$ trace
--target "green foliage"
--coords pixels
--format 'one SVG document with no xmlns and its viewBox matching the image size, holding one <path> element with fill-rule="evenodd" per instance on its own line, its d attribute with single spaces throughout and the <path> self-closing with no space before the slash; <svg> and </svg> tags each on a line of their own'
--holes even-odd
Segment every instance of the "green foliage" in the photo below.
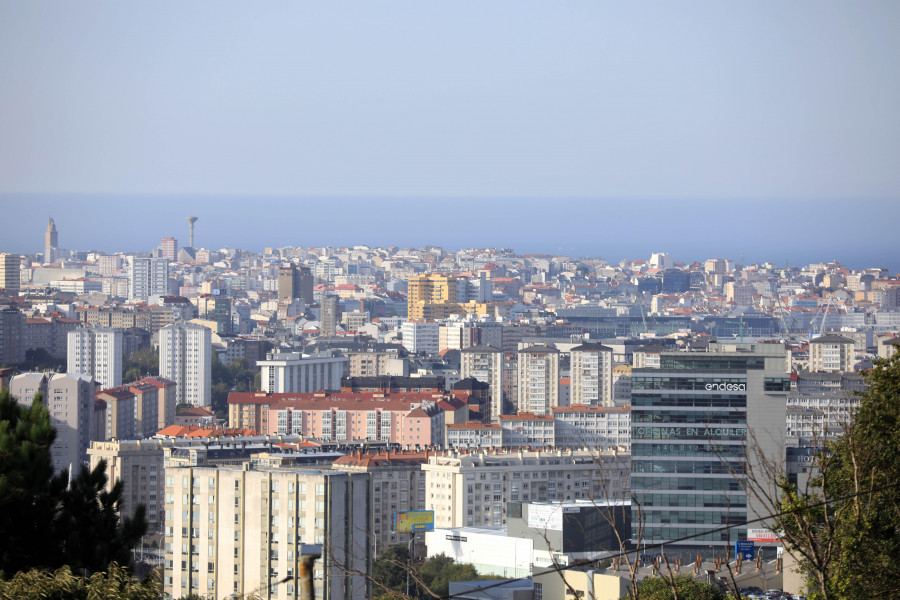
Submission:
<svg viewBox="0 0 900 600">
<path fill-rule="evenodd" d="M 689 574 L 675 575 L 671 582 L 668 578 L 656 577 L 646 577 L 637 587 L 637 597 L 641 600 L 674 600 L 673 584 L 680 600 L 725 600 L 726 594 L 718 588 L 705 582 L 696 580 Z M 623 600 L 630 599 L 631 595 L 623 597 Z"/>
<path fill-rule="evenodd" d="M 227 417 L 227 400 L 229 392 L 247 392 L 259 389 L 259 370 L 250 367 L 246 358 L 230 364 L 223 364 L 216 353 L 212 353 L 211 376 L 212 387 L 211 391 L 213 411 L 221 418 Z"/>
<path fill-rule="evenodd" d="M 126 570 L 112 562 L 106 572 L 96 572 L 88 578 L 74 576 L 69 567 L 64 566 L 53 572 L 46 570 L 33 570 L 18 573 L 8 581 L 0 581 L 0 599 L 43 600 L 97 600 L 101 599 L 120 600 L 159 600 L 161 595 L 158 583 L 152 580 L 134 581 Z"/>
<path fill-rule="evenodd" d="M 0 578 L 32 569 L 55 568 L 69 564 L 80 573 L 103 571 L 111 561 L 128 564 L 130 551 L 146 531 L 147 525 L 142 506 L 138 508 L 133 519 L 119 520 L 123 489 L 120 481 L 109 492 L 105 491 L 107 480 L 105 463 L 101 463 L 92 471 L 84 467 L 68 486 L 68 472 L 54 476 L 50 448 L 56 436 L 49 414 L 38 394 L 29 407 L 20 406 L 6 389 L 0 395 L 0 541 Z"/>
<path fill-rule="evenodd" d="M 409 580 L 409 596 L 419 598 L 441 597 L 448 595 L 449 581 L 467 581 L 476 580 L 480 578 L 472 564 L 459 564 L 443 554 L 431 558 L 419 564 L 409 562 L 408 547 L 400 545 L 390 547 L 379 555 L 373 566 L 374 598 L 406 598 L 407 582 Z"/>
<path fill-rule="evenodd" d="M 442 554 L 425 561 L 418 570 L 419 576 L 423 583 L 436 595 L 442 597 L 447 596 L 449 589 L 449 581 L 470 581 L 478 578 L 477 570 L 470 564 L 462 564 L 456 563 L 450 558 Z"/>
<path fill-rule="evenodd" d="M 389 547 L 381 553 L 373 563 L 372 577 L 374 582 L 373 593 L 376 598 L 390 595 L 385 589 L 400 593 L 405 593 L 407 580 L 409 555 L 407 546 L 403 545 Z"/>
<path fill-rule="evenodd" d="M 157 350 L 151 346 L 137 350 L 123 360 L 123 382 L 132 382 L 147 376 L 154 376 L 159 375 L 159 355 Z"/>
<path fill-rule="evenodd" d="M 19 365 L 23 371 L 47 371 L 64 372 L 66 369 L 66 358 L 57 358 L 53 356 L 44 348 L 33 348 L 25 351 L 25 362 Z"/>
<path fill-rule="evenodd" d="M 815 483 L 819 488 L 803 494 L 783 479 L 778 482 L 782 491 L 781 509 L 793 511 L 779 519 L 777 525 L 785 531 L 790 547 L 802 557 L 801 565 L 809 575 L 810 598 L 877 598 L 900 597 L 900 536 L 897 531 L 900 520 L 900 397 L 900 353 L 889 360 L 878 360 L 868 378 L 870 390 L 861 396 L 859 408 L 846 434 L 825 448 L 817 459 L 821 474 Z M 820 494 L 831 501 L 825 508 Z"/>
</svg>

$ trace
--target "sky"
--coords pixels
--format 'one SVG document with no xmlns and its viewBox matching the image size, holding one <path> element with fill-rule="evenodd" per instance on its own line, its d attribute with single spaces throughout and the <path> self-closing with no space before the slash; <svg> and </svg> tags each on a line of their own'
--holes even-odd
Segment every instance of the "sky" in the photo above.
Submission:
<svg viewBox="0 0 900 600">
<path fill-rule="evenodd" d="M 900 2 L 888 1 L 618 2 L 277 2 L 57 2 L 0 0 L 0 206 L 18 222 L 0 231 L 0 250 L 39 252 L 48 216 L 56 218 L 62 247 L 149 251 L 164 234 L 186 239 L 185 215 L 198 215 L 198 239 L 211 247 L 386 243 L 399 245 L 508 246 L 527 251 L 642 257 L 660 249 L 680 259 L 746 255 L 773 262 L 834 259 L 900 268 L 896 230 L 900 211 Z"/>
</svg>

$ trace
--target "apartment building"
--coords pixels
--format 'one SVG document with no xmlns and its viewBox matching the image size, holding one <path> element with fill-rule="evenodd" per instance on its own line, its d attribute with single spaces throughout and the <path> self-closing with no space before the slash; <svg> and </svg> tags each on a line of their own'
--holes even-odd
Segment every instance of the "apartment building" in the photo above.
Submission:
<svg viewBox="0 0 900 600">
<path fill-rule="evenodd" d="M 309 393 L 317 391 L 340 390 L 342 377 L 347 373 L 349 360 L 333 350 L 316 354 L 305 354 L 298 352 L 274 352 L 266 354 L 266 360 L 258 361 L 257 365 L 260 369 L 262 390 L 269 393 Z"/>
<path fill-rule="evenodd" d="M 0 254 L 0 293 L 9 296 L 18 296 L 20 289 L 20 270 L 21 258 L 19 254 L 6 253 L 4 252 Z"/>
<path fill-rule="evenodd" d="M 160 376 L 176 383 L 176 404 L 191 404 L 195 406 L 206 406 L 211 404 L 211 332 L 208 328 L 190 323 L 178 323 L 162 328 L 159 334 L 159 360 Z"/>
<path fill-rule="evenodd" d="M 444 319 L 453 314 L 461 314 L 465 312 L 458 303 L 457 280 L 455 276 L 432 274 L 424 274 L 417 276 L 410 276 L 407 282 L 407 318 L 412 321 Z"/>
<path fill-rule="evenodd" d="M 168 276 L 169 260 L 164 258 L 132 257 L 129 272 L 129 299 L 146 301 L 151 295 L 168 295 Z"/>
<path fill-rule="evenodd" d="M 472 378 L 489 385 L 491 413 L 490 422 L 497 423 L 502 412 L 504 381 L 503 354 L 501 350 L 490 345 L 477 345 L 465 349 L 460 352 L 460 375 L 461 379 Z"/>
<path fill-rule="evenodd" d="M 554 408 L 552 412 L 555 422 L 555 446 L 569 448 L 583 447 L 601 449 L 619 448 L 631 451 L 631 406 L 618 407 L 592 406 L 573 404 L 569 406 Z"/>
<path fill-rule="evenodd" d="M 176 598 L 194 594 L 223 599 L 233 594 L 285 600 L 299 597 L 300 556 L 315 547 L 322 555 L 313 568 L 313 593 L 324 600 L 363 600 L 371 597 L 372 589 L 368 578 L 373 547 L 368 534 L 373 528 L 369 474 L 284 467 L 275 469 L 271 463 L 247 462 L 237 467 L 211 467 L 167 466 L 165 470 L 165 565 L 163 579 L 164 592 Z"/>
<path fill-rule="evenodd" d="M 439 351 L 439 324 L 435 322 L 415 321 L 408 321 L 401 324 L 402 345 L 411 353 L 437 354 Z"/>
<path fill-rule="evenodd" d="M 809 340 L 809 371 L 838 372 L 848 372 L 853 371 L 855 351 L 853 340 L 844 336 L 833 334 L 828 334 Z"/>
<path fill-rule="evenodd" d="M 16 365 L 25 361 L 25 344 L 23 343 L 26 318 L 23 312 L 12 308 L 0 308 L 0 365 Z"/>
<path fill-rule="evenodd" d="M 379 553 L 390 546 L 409 543 L 412 533 L 393 532 L 393 517 L 395 512 L 424 510 L 426 484 L 421 465 L 428 459 L 428 452 L 391 452 L 356 452 L 338 459 L 332 464 L 332 469 L 354 473 L 367 473 L 370 479 L 371 515 L 372 528 L 373 556 L 377 557 Z"/>
<path fill-rule="evenodd" d="M 30 406 L 36 393 L 42 394 L 44 404 L 47 408 L 57 434 L 51 449 L 54 471 L 60 472 L 66 469 L 78 469 L 80 465 L 87 461 L 87 450 L 91 442 L 102 437 L 102 431 L 96 431 L 94 408 L 95 381 L 91 377 L 80 374 L 38 373 L 24 373 L 12 377 L 9 385 L 10 393 L 21 405 Z"/>
<path fill-rule="evenodd" d="M 116 387 L 122 384 L 123 339 L 123 331 L 100 327 L 85 327 L 68 332 L 67 371 L 92 377 L 97 381 L 102 389 Z"/>
<path fill-rule="evenodd" d="M 559 350 L 550 346 L 536 345 L 519 350 L 517 354 L 518 360 L 518 410 L 533 413 L 537 415 L 551 415 L 551 409 L 559 405 Z"/>
<path fill-rule="evenodd" d="M 629 497 L 630 454 L 622 452 L 594 452 L 582 450 L 568 450 L 534 451 L 520 451 L 488 453 L 463 453 L 450 451 L 430 456 L 422 466 L 426 483 L 426 510 L 435 510 L 435 527 L 498 526 L 506 523 L 507 502 L 546 501 L 570 501 L 578 499 L 620 499 Z"/>
<path fill-rule="evenodd" d="M 570 363 L 570 403 L 592 406 L 613 406 L 613 349 L 598 343 L 585 343 L 569 349 Z"/>
</svg>

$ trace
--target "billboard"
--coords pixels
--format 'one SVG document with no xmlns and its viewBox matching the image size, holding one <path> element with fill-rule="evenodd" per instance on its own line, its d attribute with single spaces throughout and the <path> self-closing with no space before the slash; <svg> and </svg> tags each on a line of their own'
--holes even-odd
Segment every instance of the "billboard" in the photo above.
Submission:
<svg viewBox="0 0 900 600">
<path fill-rule="evenodd" d="M 747 541 L 737 540 L 735 543 L 735 556 L 741 556 L 743 560 L 749 561 L 754 559 L 755 555 L 755 543 L 752 541 Z"/>
<path fill-rule="evenodd" d="M 769 529 L 753 529 L 747 528 L 747 541 L 765 543 L 779 543 L 783 542 L 782 536 L 780 534 Z"/>
<path fill-rule="evenodd" d="M 394 532 L 434 531 L 434 511 L 396 511 L 394 514 Z"/>
</svg>

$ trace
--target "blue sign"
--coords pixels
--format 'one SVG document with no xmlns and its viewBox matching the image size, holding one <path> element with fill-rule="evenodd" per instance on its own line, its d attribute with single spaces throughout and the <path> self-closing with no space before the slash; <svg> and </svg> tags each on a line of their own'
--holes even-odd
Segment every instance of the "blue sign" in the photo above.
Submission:
<svg viewBox="0 0 900 600">
<path fill-rule="evenodd" d="M 735 556 L 741 556 L 743 560 L 752 561 L 755 556 L 755 543 L 752 541 L 742 541 L 740 540 L 735 542 Z"/>
</svg>

